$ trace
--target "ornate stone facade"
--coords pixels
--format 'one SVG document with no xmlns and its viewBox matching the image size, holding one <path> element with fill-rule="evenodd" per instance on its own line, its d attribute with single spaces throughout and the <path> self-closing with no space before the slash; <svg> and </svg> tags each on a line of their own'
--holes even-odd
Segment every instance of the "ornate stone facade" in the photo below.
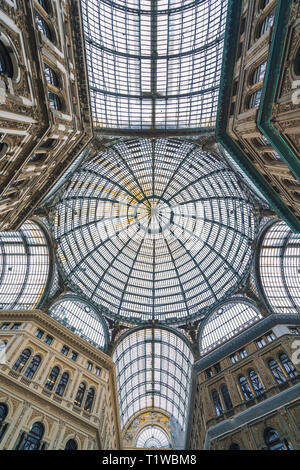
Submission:
<svg viewBox="0 0 300 470">
<path fill-rule="evenodd" d="M 0 367 L 0 404 L 6 406 L 8 412 L 4 422 L 0 424 L 0 449 L 13 449 L 21 447 L 35 422 L 42 423 L 45 431 L 39 448 L 48 449 L 63 450 L 69 440 L 75 441 L 79 450 L 88 449 L 121 449 L 121 436 L 119 412 L 114 364 L 110 357 L 81 338 L 43 312 L 36 310 L 34 311 L 3 311 L 0 316 L 0 342 L 6 347 L 2 353 Z M 40 356 L 40 363 L 33 375 L 26 372 L 32 358 Z M 27 362 L 16 367 L 17 360 L 26 348 L 31 352 Z M 68 381 L 62 392 L 57 388 L 64 373 L 68 373 Z M 94 397 L 91 403 L 87 406 L 88 391 L 94 389 Z M 78 398 L 78 391 L 81 384 L 85 384 L 85 392 L 82 398 Z M 58 367 L 59 374 L 55 380 L 50 374 L 54 367 Z M 1 433 L 5 425 L 5 433 Z"/>
<path fill-rule="evenodd" d="M 281 157 L 272 144 L 261 131 L 258 122 L 262 104 L 262 92 L 265 80 L 270 78 L 271 72 L 266 79 L 267 63 L 274 38 L 275 20 L 280 1 L 272 0 L 259 0 L 255 1 L 243 0 L 239 37 L 239 44 L 235 66 L 234 77 L 231 100 L 231 108 L 228 123 L 228 133 L 236 141 L 247 157 L 263 176 L 297 218 L 300 220 L 300 184 L 299 177 Z M 295 98 L 299 98 L 300 68 L 299 64 L 300 30 L 299 18 L 300 14 L 300 7 L 299 2 L 293 1 L 291 7 L 284 47 L 284 53 L 281 62 L 278 84 L 278 92 L 271 111 L 270 121 L 289 149 L 299 157 L 300 129 L 300 100 Z"/>
<path fill-rule="evenodd" d="M 295 354 L 295 347 L 300 345 L 300 333 L 299 320 L 296 324 L 278 324 L 256 337 L 255 327 L 251 327 L 238 338 L 228 342 L 218 356 L 218 350 L 196 363 L 195 370 L 194 402 L 191 407 L 189 449 L 229 450 L 235 444 L 245 450 L 260 450 L 268 448 L 264 432 L 269 429 L 275 429 L 283 445 L 295 449 L 300 449 L 299 431 L 300 419 L 299 379 L 300 365 Z M 270 364 L 272 360 L 276 362 L 278 369 L 272 368 Z M 283 355 L 287 356 L 290 362 L 285 362 Z M 274 377 L 278 371 L 279 378 Z M 225 347 L 228 353 L 224 355 Z"/>
<path fill-rule="evenodd" d="M 156 426 L 162 429 L 168 436 L 170 443 L 172 440 L 170 426 L 170 418 L 164 411 L 160 410 L 154 410 L 154 412 L 152 408 L 148 410 L 146 408 L 142 413 L 138 413 L 134 415 L 132 419 L 128 422 L 124 428 L 122 433 L 124 446 L 124 450 L 133 450 L 135 447 L 135 443 L 138 436 L 142 430 L 150 426 Z"/>
<path fill-rule="evenodd" d="M 0 230 L 16 230 L 33 212 L 35 208 L 90 140 L 92 133 L 88 89 L 85 67 L 85 57 L 79 0 L 42 0 L 3 0 L 0 5 L 0 197 Z"/>
</svg>

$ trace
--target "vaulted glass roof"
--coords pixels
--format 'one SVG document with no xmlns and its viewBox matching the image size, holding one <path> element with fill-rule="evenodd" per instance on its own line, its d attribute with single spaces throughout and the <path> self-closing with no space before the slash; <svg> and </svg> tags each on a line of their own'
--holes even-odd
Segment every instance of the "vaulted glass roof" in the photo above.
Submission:
<svg viewBox="0 0 300 470">
<path fill-rule="evenodd" d="M 138 139 L 119 142 L 83 164 L 71 179 L 56 208 L 53 228 L 56 241 L 59 265 L 67 283 L 103 309 L 107 315 L 133 323 L 146 322 L 154 320 L 178 324 L 209 310 L 237 287 L 248 270 L 252 255 L 252 244 L 256 231 L 256 224 L 248 194 L 242 190 L 232 170 L 215 156 L 206 154 L 194 143 L 171 139 Z"/>
<path fill-rule="evenodd" d="M 186 425 L 186 414 L 189 401 L 190 381 L 193 362 L 193 355 L 185 340 L 171 331 L 158 328 L 136 330 L 128 334 L 118 344 L 113 355 L 113 359 L 116 365 L 121 423 L 122 428 L 135 413 L 146 408 L 158 408 L 164 410 L 176 419 L 183 431 Z"/>
<path fill-rule="evenodd" d="M 107 328 L 104 320 L 97 310 L 92 305 L 73 295 L 66 295 L 56 302 L 49 308 L 48 313 L 57 320 L 76 334 L 87 341 L 94 346 L 102 350 L 106 349 L 108 338 Z"/>
<path fill-rule="evenodd" d="M 147 130 L 165 129 L 170 130 L 186 129 L 199 132 L 200 128 L 213 128 L 215 122 L 223 47 L 223 41 L 226 17 L 227 0 L 81 0 L 82 7 L 88 72 L 94 125 L 103 131 L 120 129 Z"/>
<path fill-rule="evenodd" d="M 206 354 L 232 338 L 251 325 L 263 318 L 261 314 L 253 303 L 247 301 L 240 298 L 234 298 L 218 306 L 201 325 L 199 329 L 199 344 L 200 354 L 202 355 Z"/>
</svg>

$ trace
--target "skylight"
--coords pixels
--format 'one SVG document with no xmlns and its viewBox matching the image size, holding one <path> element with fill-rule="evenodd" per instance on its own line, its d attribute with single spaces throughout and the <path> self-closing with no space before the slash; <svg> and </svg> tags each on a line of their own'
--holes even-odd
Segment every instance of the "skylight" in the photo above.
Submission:
<svg viewBox="0 0 300 470">
<path fill-rule="evenodd" d="M 82 6 L 92 112 L 95 126 L 101 130 L 116 129 L 188 129 L 213 128 L 215 122 L 226 15 L 227 0 L 115 0 L 81 0 Z"/>
</svg>

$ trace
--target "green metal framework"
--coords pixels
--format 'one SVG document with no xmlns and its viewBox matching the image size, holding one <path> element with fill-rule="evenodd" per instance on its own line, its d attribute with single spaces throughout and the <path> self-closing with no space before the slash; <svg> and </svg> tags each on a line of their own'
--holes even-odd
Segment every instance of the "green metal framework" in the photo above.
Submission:
<svg viewBox="0 0 300 470">
<path fill-rule="evenodd" d="M 245 153 L 242 149 L 230 136 L 227 131 L 228 122 L 231 103 L 234 69 L 236 61 L 236 57 L 239 35 L 242 6 L 242 0 L 229 0 L 228 5 L 227 23 L 225 33 L 223 58 L 220 89 L 215 133 L 217 141 L 227 150 L 242 170 L 254 183 L 270 205 L 278 214 L 291 228 L 295 233 L 300 233 L 300 222 L 289 208 L 284 203 L 275 191 L 250 161 Z"/>
</svg>

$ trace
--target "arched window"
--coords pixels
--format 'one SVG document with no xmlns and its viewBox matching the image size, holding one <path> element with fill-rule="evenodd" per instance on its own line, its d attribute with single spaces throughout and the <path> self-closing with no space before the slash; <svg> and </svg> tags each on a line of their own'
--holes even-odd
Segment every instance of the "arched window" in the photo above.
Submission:
<svg viewBox="0 0 300 470">
<path fill-rule="evenodd" d="M 241 450 L 240 446 L 238 444 L 234 443 L 232 443 L 229 448 L 229 450 Z"/>
<path fill-rule="evenodd" d="M 44 434 L 44 427 L 42 423 L 38 422 L 34 423 L 31 429 L 20 448 L 20 450 L 38 450 L 40 446 L 42 438 Z"/>
<path fill-rule="evenodd" d="M 27 368 L 24 374 L 24 376 L 30 379 L 33 378 L 34 375 L 41 361 L 41 360 L 40 356 L 34 356 L 31 362 Z"/>
<path fill-rule="evenodd" d="M 13 77 L 13 66 L 8 49 L 6 47 L 3 43 L 4 42 L 0 41 L 0 75 L 5 75 L 11 78 Z"/>
<path fill-rule="evenodd" d="M 256 395 L 259 396 L 263 394 L 264 392 L 264 388 L 260 380 L 260 379 L 254 370 L 250 370 L 249 373 L 249 377 L 253 388 Z"/>
<path fill-rule="evenodd" d="M 291 447 L 285 438 L 282 442 L 276 430 L 271 428 L 267 428 L 264 433 L 264 437 L 268 450 L 291 450 Z"/>
<path fill-rule="evenodd" d="M 52 92 L 53 91 L 48 91 L 49 103 L 51 108 L 58 110 L 61 110 L 62 108 L 61 100 L 60 99 L 57 94 Z"/>
<path fill-rule="evenodd" d="M 251 389 L 247 380 L 244 376 L 240 376 L 239 379 L 240 388 L 245 400 L 249 400 L 253 398 L 253 395 Z"/>
<path fill-rule="evenodd" d="M 258 90 L 253 93 L 250 97 L 249 102 L 249 109 L 254 108 L 259 106 L 261 99 L 262 92 L 262 88 L 259 88 Z"/>
<path fill-rule="evenodd" d="M 293 364 L 290 360 L 288 356 L 284 353 L 282 353 L 279 357 L 279 359 L 286 372 L 291 379 L 297 375 L 297 371 Z"/>
<path fill-rule="evenodd" d="M 26 364 L 28 360 L 31 355 L 31 353 L 29 349 L 25 349 L 21 354 L 17 361 L 16 362 L 13 367 L 13 370 L 15 370 L 19 372 L 21 372 L 23 368 Z"/>
<path fill-rule="evenodd" d="M 92 407 L 94 399 L 95 393 L 94 389 L 92 388 L 90 388 L 87 394 L 86 401 L 85 400 L 84 410 L 91 412 Z"/>
<path fill-rule="evenodd" d="M 259 82 L 264 79 L 267 63 L 267 61 L 265 61 L 259 65 L 255 70 L 253 73 L 252 78 L 252 84 L 255 84 Z"/>
<path fill-rule="evenodd" d="M 56 365 L 51 371 L 46 383 L 45 384 L 45 388 L 49 389 L 47 390 L 52 390 L 59 374 L 59 369 Z"/>
<path fill-rule="evenodd" d="M 282 370 L 277 362 L 273 359 L 268 362 L 268 364 L 270 369 L 278 384 L 281 384 L 285 382 L 286 380 L 286 378 Z"/>
<path fill-rule="evenodd" d="M 64 372 L 61 377 L 58 385 L 56 390 L 56 394 L 63 396 L 64 393 L 69 379 L 69 374 L 65 372 Z"/>
<path fill-rule="evenodd" d="M 212 393 L 212 397 L 215 409 L 217 416 L 219 416 L 223 414 L 223 410 L 222 405 L 220 401 L 219 395 L 217 391 L 215 389 Z"/>
<path fill-rule="evenodd" d="M 76 397 L 74 401 L 74 404 L 77 406 L 81 407 L 82 403 L 86 388 L 86 385 L 83 383 L 82 382 L 79 386 Z"/>
<path fill-rule="evenodd" d="M 72 439 L 71 439 L 69 440 L 68 440 L 65 446 L 65 449 L 63 450 L 78 450 L 78 447 L 76 441 Z"/>
<path fill-rule="evenodd" d="M 259 37 L 260 37 L 266 33 L 268 29 L 269 29 L 272 27 L 274 20 L 275 14 L 275 10 L 272 10 L 266 17 L 261 24 L 259 28 Z"/>
<path fill-rule="evenodd" d="M 223 385 L 221 388 L 221 392 L 223 400 L 226 410 L 229 410 L 233 408 L 233 406 L 230 395 L 228 389 L 226 385 Z"/>
<path fill-rule="evenodd" d="M 42 16 L 37 12 L 35 10 L 35 16 L 38 30 L 51 41 L 52 41 L 52 34 L 49 26 Z"/>
</svg>

